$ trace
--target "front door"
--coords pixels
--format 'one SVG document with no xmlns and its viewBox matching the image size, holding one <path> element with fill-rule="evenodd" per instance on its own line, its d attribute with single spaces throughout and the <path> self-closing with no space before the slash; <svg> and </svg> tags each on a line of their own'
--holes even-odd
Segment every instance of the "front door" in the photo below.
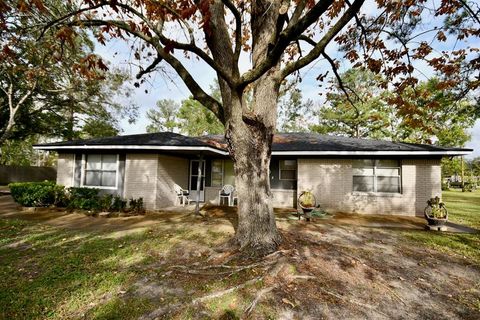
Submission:
<svg viewBox="0 0 480 320">
<path fill-rule="evenodd" d="M 191 160 L 190 164 L 190 168 L 189 191 L 189 197 L 192 201 L 196 201 L 197 199 L 197 183 L 199 176 L 198 177 L 198 172 L 200 161 L 200 160 Z M 203 202 L 204 200 L 205 175 L 205 160 L 201 161 L 202 167 L 202 171 L 200 183 L 199 201 Z"/>
</svg>

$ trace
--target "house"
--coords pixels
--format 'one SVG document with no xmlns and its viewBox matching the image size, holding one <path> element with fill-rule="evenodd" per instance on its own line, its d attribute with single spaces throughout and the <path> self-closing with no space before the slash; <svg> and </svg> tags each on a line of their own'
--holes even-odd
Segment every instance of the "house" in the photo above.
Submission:
<svg viewBox="0 0 480 320">
<path fill-rule="evenodd" d="M 270 177 L 273 206 L 278 207 L 295 207 L 298 195 L 305 190 L 312 191 L 323 208 L 334 212 L 388 214 L 418 215 L 422 213 L 428 199 L 441 194 L 441 158 L 469 154 L 472 149 L 446 148 L 437 146 L 329 136 L 310 133 L 275 134 L 272 150 Z M 34 148 L 59 152 L 57 182 L 68 187 L 79 186 L 98 188 L 105 192 L 128 198 L 143 197 L 147 209 L 154 210 L 174 205 L 178 200 L 174 191 L 176 185 L 190 190 L 190 198 L 196 198 L 196 188 L 199 177 L 198 165 L 202 163 L 199 201 L 217 203 L 220 187 L 227 184 L 235 185 L 233 162 L 229 157 L 223 136 L 188 137 L 179 134 L 162 132 L 43 144 Z"/>
</svg>

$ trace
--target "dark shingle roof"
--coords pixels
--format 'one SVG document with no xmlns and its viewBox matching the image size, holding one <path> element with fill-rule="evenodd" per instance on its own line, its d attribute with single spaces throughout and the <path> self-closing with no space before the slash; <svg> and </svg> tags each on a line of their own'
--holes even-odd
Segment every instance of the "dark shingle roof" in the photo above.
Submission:
<svg viewBox="0 0 480 320">
<path fill-rule="evenodd" d="M 420 153 L 424 152 L 443 153 L 447 153 L 458 152 L 462 153 L 474 151 L 472 149 L 452 148 L 443 147 L 432 145 L 395 142 L 381 140 L 363 139 L 316 134 L 314 133 L 283 133 L 274 135 L 274 140 L 272 148 L 272 152 L 306 152 L 310 151 L 315 152 L 359 152 L 378 151 L 391 152 L 389 151 Z M 53 149 L 56 147 L 76 147 L 81 148 L 87 146 L 160 146 L 183 147 L 211 147 L 220 150 L 226 151 L 226 143 L 223 135 L 209 135 L 197 137 L 189 137 L 174 133 L 164 132 L 159 133 L 141 134 L 72 141 L 42 144 L 37 146 L 37 148 L 50 147 L 47 149 Z"/>
</svg>

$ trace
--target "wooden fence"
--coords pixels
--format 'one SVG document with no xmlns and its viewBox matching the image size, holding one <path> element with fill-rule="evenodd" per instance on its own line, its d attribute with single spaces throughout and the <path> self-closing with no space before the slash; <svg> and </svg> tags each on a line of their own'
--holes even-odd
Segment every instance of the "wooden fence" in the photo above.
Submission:
<svg viewBox="0 0 480 320">
<path fill-rule="evenodd" d="M 55 181 L 56 179 L 57 172 L 56 168 L 50 167 L 21 166 L 10 166 L 0 165 L 0 185 L 6 185 L 12 182 L 22 182 L 41 181 L 48 180 Z"/>
</svg>

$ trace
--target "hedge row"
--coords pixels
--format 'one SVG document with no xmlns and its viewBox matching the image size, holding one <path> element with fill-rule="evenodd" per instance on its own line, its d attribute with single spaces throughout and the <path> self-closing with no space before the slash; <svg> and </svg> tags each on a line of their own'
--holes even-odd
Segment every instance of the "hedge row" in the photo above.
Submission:
<svg viewBox="0 0 480 320">
<path fill-rule="evenodd" d="M 61 207 L 65 207 L 69 209 L 75 209 L 99 211 L 144 213 L 143 198 L 125 200 L 118 196 L 108 195 L 99 196 L 99 190 L 94 188 L 74 187 L 67 188 L 50 181 L 43 182 L 31 182 L 13 183 L 9 184 L 10 191 L 12 196 L 15 201 L 23 206 L 30 207 L 47 207 L 52 206 Z"/>
</svg>

